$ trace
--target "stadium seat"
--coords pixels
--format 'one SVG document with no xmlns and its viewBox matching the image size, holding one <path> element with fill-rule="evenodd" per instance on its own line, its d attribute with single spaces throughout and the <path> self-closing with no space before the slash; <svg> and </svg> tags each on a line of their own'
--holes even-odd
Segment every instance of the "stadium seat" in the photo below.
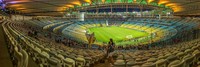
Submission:
<svg viewBox="0 0 200 67">
<path fill-rule="evenodd" d="M 28 65 L 29 58 L 27 52 L 24 50 L 21 51 L 21 52 L 23 56 L 23 67 L 27 67 Z"/>
<path fill-rule="evenodd" d="M 81 67 L 85 66 L 85 59 L 80 57 L 79 57 L 75 59 L 76 63 L 76 65 Z"/>
<path fill-rule="evenodd" d="M 166 58 L 166 59 L 168 62 L 169 63 L 173 61 L 178 59 L 176 55 L 172 55 Z"/>
<path fill-rule="evenodd" d="M 175 60 L 171 62 L 170 63 L 168 66 L 168 67 L 172 67 L 172 66 L 180 63 L 182 61 L 178 60 Z"/>
<path fill-rule="evenodd" d="M 51 67 L 62 67 L 60 63 L 59 59 L 58 59 L 54 57 L 49 57 L 51 58 L 47 59 L 47 62 L 43 63 L 45 65 Z"/>
<path fill-rule="evenodd" d="M 14 54 L 15 60 L 14 61 L 16 62 L 13 62 L 17 64 L 15 65 L 18 67 L 23 67 L 23 54 L 20 52 L 19 51 L 17 47 L 14 47 Z"/>
<path fill-rule="evenodd" d="M 92 58 L 90 57 L 85 57 L 84 59 L 86 60 L 86 64 L 85 65 L 89 67 L 91 63 L 92 64 L 95 62 L 92 62 Z"/>
<path fill-rule="evenodd" d="M 114 62 L 114 67 L 125 67 L 126 66 L 126 62 L 123 60 L 116 60 L 115 64 Z"/>
<path fill-rule="evenodd" d="M 117 59 L 119 60 L 123 60 L 124 58 L 124 56 L 122 55 L 118 55 Z"/>
<path fill-rule="evenodd" d="M 163 59 L 161 59 L 155 62 L 156 66 L 157 67 L 167 67 L 167 60 Z"/>
<path fill-rule="evenodd" d="M 135 65 L 135 61 L 133 59 L 132 61 L 129 61 L 126 63 L 126 67 L 131 67 Z"/>
<path fill-rule="evenodd" d="M 64 60 L 65 64 L 65 66 L 70 67 L 75 67 L 75 61 L 74 60 L 69 58 L 65 58 Z"/>
<path fill-rule="evenodd" d="M 189 54 L 183 57 L 183 61 L 185 62 L 184 65 L 186 67 L 190 67 L 191 64 L 193 64 L 194 58 L 194 56 Z"/>
<path fill-rule="evenodd" d="M 141 65 L 143 66 L 140 67 L 157 67 L 155 66 L 157 65 L 152 62 L 148 62 Z"/>
<path fill-rule="evenodd" d="M 156 62 L 157 60 L 157 58 L 150 58 L 146 61 L 149 62 Z"/>
<path fill-rule="evenodd" d="M 182 59 L 185 54 L 184 52 L 180 52 L 175 55 L 180 59 Z"/>
<path fill-rule="evenodd" d="M 200 51 L 198 50 L 196 50 L 191 54 L 195 56 L 194 61 L 195 62 L 197 63 L 199 61 L 200 57 Z"/>
</svg>

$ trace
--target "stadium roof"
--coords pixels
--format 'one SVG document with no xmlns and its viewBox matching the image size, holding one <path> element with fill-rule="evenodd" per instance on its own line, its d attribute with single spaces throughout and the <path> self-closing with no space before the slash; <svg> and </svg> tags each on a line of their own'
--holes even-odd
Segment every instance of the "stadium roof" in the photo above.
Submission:
<svg viewBox="0 0 200 67">
<path fill-rule="evenodd" d="M 66 10 L 77 7 L 78 5 L 78 7 L 94 5 L 103 4 L 120 3 L 139 4 L 137 3 L 141 4 L 146 5 L 144 4 L 149 4 L 157 6 L 163 6 L 168 7 L 172 9 L 176 15 L 200 15 L 200 0 L 4 0 L 4 3 L 6 3 L 6 8 L 7 8 L 19 11 L 26 14 L 33 15 L 63 15 L 63 12 L 66 12 Z"/>
</svg>

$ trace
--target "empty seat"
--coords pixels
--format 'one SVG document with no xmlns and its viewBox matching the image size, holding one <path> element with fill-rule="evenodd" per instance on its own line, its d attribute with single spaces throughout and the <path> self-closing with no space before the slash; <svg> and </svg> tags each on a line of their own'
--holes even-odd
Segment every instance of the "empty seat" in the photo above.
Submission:
<svg viewBox="0 0 200 67">
<path fill-rule="evenodd" d="M 116 60 L 115 64 L 114 62 L 114 67 L 125 67 L 125 63 L 127 63 L 123 60 Z"/>
<path fill-rule="evenodd" d="M 80 57 L 79 57 L 75 59 L 76 61 L 76 65 L 81 66 L 81 67 L 85 66 L 85 59 Z"/>
<path fill-rule="evenodd" d="M 188 55 L 190 54 L 187 55 L 183 57 L 183 61 L 185 62 L 184 65 L 186 67 L 190 67 L 191 64 L 193 64 L 194 58 L 194 56 L 192 55 Z"/>
<path fill-rule="evenodd" d="M 177 56 L 176 55 L 172 55 L 166 58 L 166 59 L 168 63 L 173 62 L 171 61 L 177 60 Z"/>
<path fill-rule="evenodd" d="M 200 58 L 200 51 L 199 50 L 195 50 L 192 54 L 193 54 L 195 58 L 194 57 L 194 62 L 198 62 Z"/>
<path fill-rule="evenodd" d="M 126 63 L 126 67 L 130 67 L 135 65 L 135 61 L 131 60 L 133 61 L 129 61 Z"/>
<path fill-rule="evenodd" d="M 27 52 L 24 50 L 21 51 L 21 52 L 23 55 L 23 67 L 27 67 L 28 65 L 28 60 L 29 60 Z"/>
<path fill-rule="evenodd" d="M 180 52 L 175 55 L 180 59 L 182 59 L 185 54 L 184 52 Z"/>
<path fill-rule="evenodd" d="M 95 62 L 92 62 L 92 58 L 90 57 L 86 57 L 84 58 L 86 61 L 86 66 L 88 66 L 93 63 Z"/>
<path fill-rule="evenodd" d="M 60 60 L 54 57 L 52 57 L 47 60 L 48 64 L 47 63 L 45 64 L 44 62 L 44 65 L 46 65 L 50 67 L 61 67 Z"/>
<path fill-rule="evenodd" d="M 161 59 L 155 62 L 156 66 L 157 67 L 166 67 L 167 60 L 163 59 Z"/>
<path fill-rule="evenodd" d="M 123 60 L 124 58 L 124 56 L 122 55 L 118 55 L 117 59 L 119 60 Z"/>
<path fill-rule="evenodd" d="M 14 63 L 18 64 L 15 66 L 19 67 L 23 67 L 23 54 L 20 52 L 19 52 L 17 47 L 14 48 L 14 52 L 15 62 Z"/>
<path fill-rule="evenodd" d="M 156 64 L 152 62 L 148 62 L 141 65 L 143 66 L 140 67 L 156 67 Z"/>
<path fill-rule="evenodd" d="M 157 60 L 157 58 L 150 58 L 146 61 L 149 62 L 156 62 Z"/>
<path fill-rule="evenodd" d="M 192 49 L 188 49 L 184 51 L 187 53 L 187 54 L 192 52 Z"/>
<path fill-rule="evenodd" d="M 170 62 L 168 66 L 168 67 L 172 67 L 172 66 L 180 63 L 182 61 L 178 60 L 173 60 L 175 61 Z"/>
<path fill-rule="evenodd" d="M 59 54 L 56 56 L 60 59 L 64 59 L 64 56 L 60 54 Z"/>
<path fill-rule="evenodd" d="M 168 67 L 184 67 L 184 61 L 176 60 L 174 61 L 170 63 L 169 63 Z"/>
<path fill-rule="evenodd" d="M 50 57 L 48 53 L 44 51 L 43 51 L 40 53 L 39 54 L 40 59 L 38 60 L 40 60 L 42 64 L 46 62 L 47 60 L 48 58 L 49 60 L 49 56 Z"/>
<path fill-rule="evenodd" d="M 67 58 L 65 59 L 64 60 L 65 65 L 64 63 L 64 65 L 68 67 L 75 67 L 75 61 L 73 59 Z"/>
</svg>

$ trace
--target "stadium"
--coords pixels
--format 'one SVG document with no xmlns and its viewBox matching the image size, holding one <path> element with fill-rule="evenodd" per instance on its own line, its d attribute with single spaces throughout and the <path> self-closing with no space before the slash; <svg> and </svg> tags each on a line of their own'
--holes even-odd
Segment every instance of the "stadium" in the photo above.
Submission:
<svg viewBox="0 0 200 67">
<path fill-rule="evenodd" d="M 0 67 L 200 67 L 200 5 L 200 0 L 0 0 L 0 38 Z"/>
</svg>

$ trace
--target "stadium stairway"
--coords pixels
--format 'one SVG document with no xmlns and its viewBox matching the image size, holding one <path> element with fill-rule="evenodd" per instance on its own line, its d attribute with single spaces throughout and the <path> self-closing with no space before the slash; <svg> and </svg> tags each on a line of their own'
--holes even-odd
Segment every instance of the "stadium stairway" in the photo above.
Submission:
<svg viewBox="0 0 200 67">
<path fill-rule="evenodd" d="M 9 52 L 8 54 L 8 49 L 6 43 L 3 30 L 2 28 L 2 24 L 0 24 L 0 38 L 1 36 L 0 41 L 1 45 L 0 43 L 0 50 L 1 48 L 0 53 L 0 57 L 1 61 L 0 59 L 0 65 L 1 63 L 0 67 L 13 67 L 12 61 L 11 60 Z"/>
</svg>

